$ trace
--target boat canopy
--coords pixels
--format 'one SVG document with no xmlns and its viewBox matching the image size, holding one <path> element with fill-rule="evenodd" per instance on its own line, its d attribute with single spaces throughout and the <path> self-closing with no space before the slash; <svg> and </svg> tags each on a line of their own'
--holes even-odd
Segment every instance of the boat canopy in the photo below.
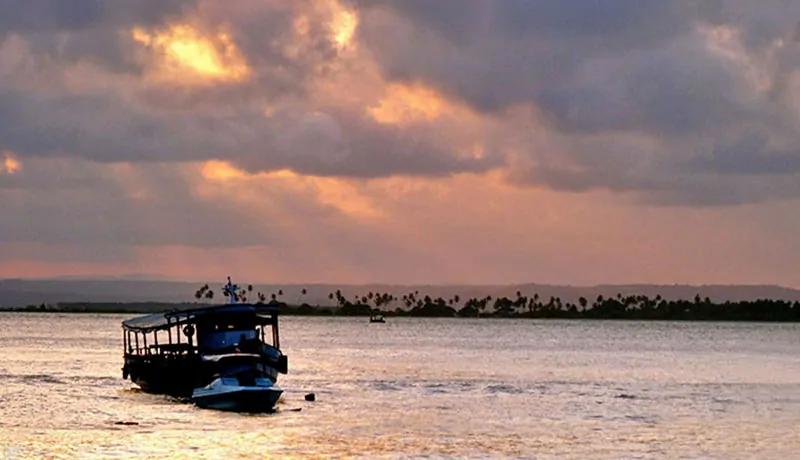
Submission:
<svg viewBox="0 0 800 460">
<path fill-rule="evenodd" d="M 256 315 L 259 324 L 275 324 L 279 303 L 272 304 L 231 304 L 211 306 L 184 310 L 177 310 L 134 318 L 122 322 L 124 329 L 141 332 L 147 332 L 162 329 L 167 329 L 177 325 L 197 322 L 201 318 L 208 315 L 220 315 L 250 313 Z"/>
</svg>

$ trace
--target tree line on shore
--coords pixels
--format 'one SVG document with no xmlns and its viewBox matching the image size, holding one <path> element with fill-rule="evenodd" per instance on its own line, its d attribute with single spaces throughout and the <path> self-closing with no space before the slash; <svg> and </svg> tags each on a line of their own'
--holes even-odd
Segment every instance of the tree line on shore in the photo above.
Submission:
<svg viewBox="0 0 800 460">
<path fill-rule="evenodd" d="M 332 305 L 322 306 L 298 302 L 294 305 L 282 304 L 283 314 L 314 315 L 365 316 L 380 314 L 386 316 L 494 318 L 583 319 L 692 320 L 727 321 L 800 321 L 800 301 L 761 299 L 750 301 L 728 301 L 717 303 L 697 295 L 691 300 L 668 300 L 658 295 L 653 298 L 643 295 L 617 295 L 613 297 L 600 296 L 591 300 L 581 297 L 575 302 L 563 301 L 559 297 L 541 298 L 537 293 L 529 297 L 518 291 L 514 297 L 485 297 L 462 299 L 458 294 L 449 298 L 433 297 L 415 291 L 399 296 L 390 293 L 370 292 L 347 298 L 339 289 L 328 296 Z M 272 301 L 279 301 L 282 295 L 280 290 L 278 295 L 271 295 Z"/>
<path fill-rule="evenodd" d="M 564 319 L 628 319 L 651 320 L 782 321 L 800 321 L 800 302 L 794 301 L 763 299 L 752 301 L 728 301 L 717 303 L 697 295 L 691 300 L 667 300 L 658 295 L 653 298 L 642 295 L 626 295 L 618 294 L 614 297 L 599 296 L 592 300 L 580 297 L 577 302 L 564 302 L 558 297 L 543 299 L 537 294 L 527 296 L 518 291 L 514 298 L 488 296 L 463 300 L 457 295 L 446 299 L 441 297 L 433 298 L 415 291 L 398 297 L 388 293 L 369 293 L 348 300 L 339 290 L 329 295 L 329 299 L 336 302 L 335 314 L 362 315 L 380 314 L 388 316 L 451 317 L 478 317 Z"/>
<path fill-rule="evenodd" d="M 250 303 L 273 303 L 279 305 L 282 314 L 297 315 L 369 316 L 378 314 L 386 316 L 491 318 L 582 319 L 684 320 L 800 322 L 800 301 L 761 299 L 750 301 L 727 301 L 718 303 L 697 294 L 692 300 L 667 300 L 658 295 L 653 298 L 643 295 L 617 295 L 613 297 L 599 296 L 591 300 L 581 296 L 577 302 L 563 301 L 558 297 L 540 298 L 539 294 L 525 295 L 519 291 L 512 297 L 476 297 L 463 299 L 457 294 L 449 298 L 433 297 L 415 291 L 399 296 L 389 293 L 373 292 L 347 297 L 339 290 L 328 294 L 329 304 L 312 306 L 302 300 L 308 292 L 303 288 L 299 297 L 287 304 L 282 289 L 268 296 L 260 292 L 253 292 L 252 285 L 240 290 L 222 289 L 223 296 L 229 298 L 232 294 L 237 302 Z M 152 303 L 152 309 L 146 304 L 83 303 L 61 304 L 57 307 L 31 306 L 21 309 L 28 311 L 54 311 L 131 313 L 153 310 L 164 311 L 164 303 Z M 205 284 L 195 294 L 196 301 L 203 302 L 214 302 L 214 291 Z M 181 303 L 181 309 L 198 305 Z"/>
</svg>

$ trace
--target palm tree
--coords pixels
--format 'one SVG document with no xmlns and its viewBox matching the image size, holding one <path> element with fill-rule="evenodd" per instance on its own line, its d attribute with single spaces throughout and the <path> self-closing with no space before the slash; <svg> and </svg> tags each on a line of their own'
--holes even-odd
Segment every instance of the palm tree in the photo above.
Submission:
<svg viewBox="0 0 800 460">
<path fill-rule="evenodd" d="M 204 284 L 206 285 L 200 287 L 195 293 L 195 297 L 198 301 L 199 300 L 205 297 L 207 291 L 209 291 L 209 287 L 208 284 Z"/>
</svg>

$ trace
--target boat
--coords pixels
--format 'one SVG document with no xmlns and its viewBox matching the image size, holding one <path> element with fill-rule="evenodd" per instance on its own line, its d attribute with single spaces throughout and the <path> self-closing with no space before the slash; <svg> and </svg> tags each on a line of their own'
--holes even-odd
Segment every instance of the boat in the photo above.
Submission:
<svg viewBox="0 0 800 460">
<path fill-rule="evenodd" d="M 238 303 L 240 289 L 231 283 L 230 279 L 222 291 L 230 297 L 230 303 L 173 311 L 130 319 L 122 322 L 124 355 L 123 379 L 129 379 L 145 392 L 191 399 L 198 407 L 241 412 L 261 412 L 273 410 L 283 391 L 277 384 L 278 375 L 288 373 L 288 358 L 280 349 L 278 317 L 280 303 L 258 304 Z"/>
<path fill-rule="evenodd" d="M 370 323 L 385 323 L 385 319 L 382 315 L 378 314 L 374 315 L 373 314 L 370 318 Z"/>
</svg>

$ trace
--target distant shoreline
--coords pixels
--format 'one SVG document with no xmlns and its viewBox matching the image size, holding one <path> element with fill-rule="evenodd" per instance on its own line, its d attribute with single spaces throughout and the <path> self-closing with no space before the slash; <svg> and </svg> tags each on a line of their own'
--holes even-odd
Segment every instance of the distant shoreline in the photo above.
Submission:
<svg viewBox="0 0 800 460">
<path fill-rule="evenodd" d="M 456 297 L 463 299 L 453 306 L 458 309 L 470 298 L 479 300 L 491 296 L 493 300 L 505 297 L 517 300 L 517 292 L 528 298 L 539 297 L 540 303 L 547 303 L 550 298 L 560 299 L 563 304 L 578 303 L 580 298 L 586 298 L 591 303 L 600 296 L 610 298 L 620 294 L 625 297 L 643 295 L 653 299 L 659 296 L 668 300 L 692 299 L 696 295 L 719 302 L 756 301 L 762 299 L 800 301 L 800 290 L 774 285 L 678 285 L 650 284 L 571 286 L 528 283 L 521 284 L 475 285 L 441 284 L 397 285 L 381 284 L 344 285 L 310 283 L 306 284 L 254 284 L 251 293 L 247 284 L 247 297 L 256 301 L 260 292 L 270 299 L 273 295 L 280 301 L 295 305 L 306 304 L 335 307 L 339 305 L 338 299 L 331 299 L 329 294 L 339 292 L 347 301 L 356 302 L 370 293 L 382 293 L 395 297 L 396 301 L 380 305 L 381 309 L 410 308 L 402 299 L 414 295 L 416 303 L 428 295 L 433 301 L 441 297 L 447 302 Z M 205 284 L 198 282 L 97 280 L 34 280 L 0 279 L 0 307 L 20 307 L 29 305 L 75 303 L 196 303 L 196 291 Z M 224 302 L 222 287 L 219 283 L 211 283 L 212 301 Z M 368 303 L 375 308 L 374 298 L 368 298 Z"/>
<path fill-rule="evenodd" d="M 291 316 L 368 317 L 376 313 L 388 317 L 552 319 L 703 321 L 738 322 L 770 322 L 789 323 L 800 322 L 800 302 L 764 299 L 755 301 L 713 303 L 708 299 L 669 301 L 661 299 L 650 299 L 644 296 L 621 297 L 605 299 L 599 298 L 591 304 L 583 298 L 580 305 L 568 303 L 563 305 L 556 298 L 546 302 L 532 302 L 521 295 L 518 299 L 500 298 L 495 300 L 491 311 L 487 311 L 488 299 L 469 299 L 460 309 L 454 308 L 458 302 L 448 304 L 441 299 L 426 299 L 409 308 L 377 308 L 366 302 L 353 303 L 344 300 L 337 306 L 292 305 L 280 302 L 280 315 Z M 34 313 L 109 314 L 146 315 L 201 307 L 211 305 L 206 303 L 132 302 L 75 302 L 69 303 L 30 305 L 23 307 L 0 307 L 0 312 Z"/>
</svg>

